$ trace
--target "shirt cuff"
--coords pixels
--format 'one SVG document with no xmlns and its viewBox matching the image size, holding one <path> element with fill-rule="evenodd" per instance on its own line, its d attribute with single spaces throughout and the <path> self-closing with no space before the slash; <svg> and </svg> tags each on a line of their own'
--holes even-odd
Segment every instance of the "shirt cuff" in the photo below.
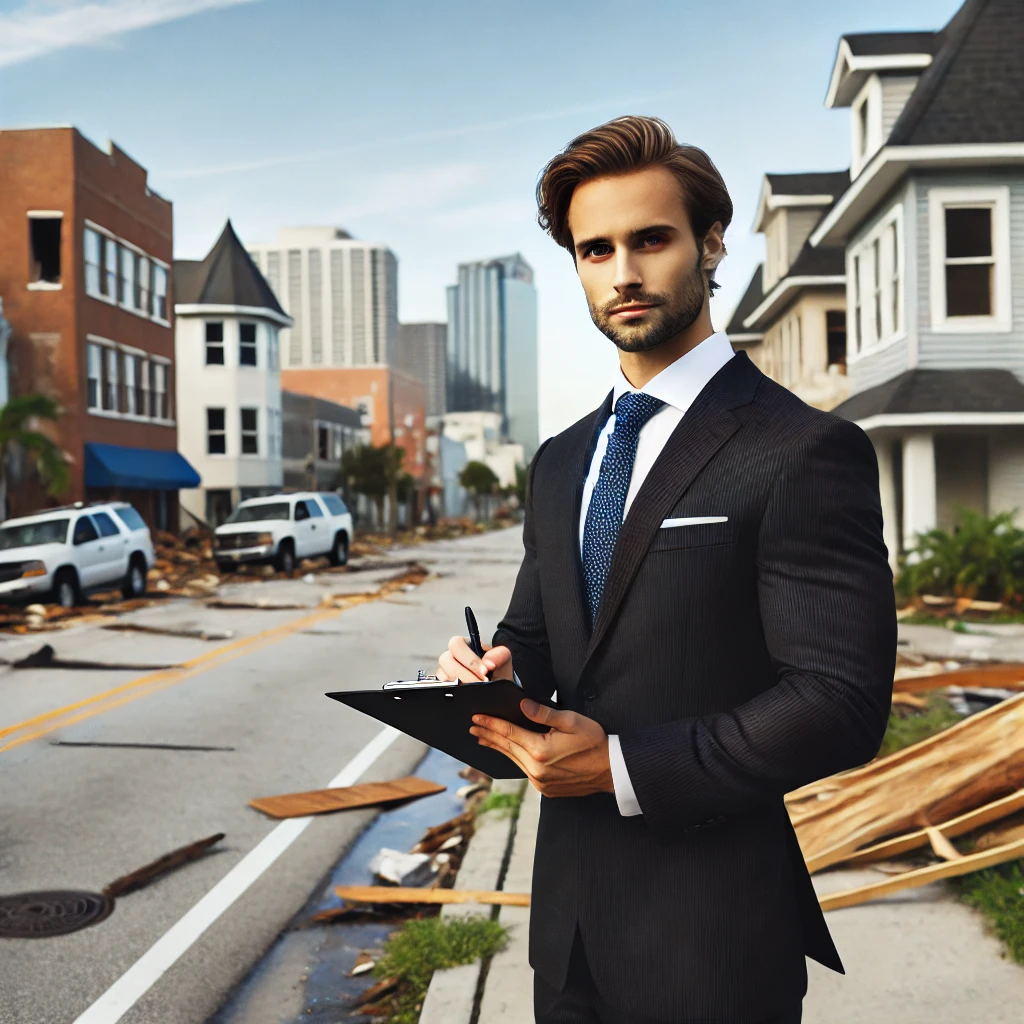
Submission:
<svg viewBox="0 0 1024 1024">
<path fill-rule="evenodd" d="M 621 816 L 634 816 L 643 814 L 629 777 L 622 753 L 618 735 L 608 735 L 609 759 L 615 796 L 619 811 Z"/>
</svg>

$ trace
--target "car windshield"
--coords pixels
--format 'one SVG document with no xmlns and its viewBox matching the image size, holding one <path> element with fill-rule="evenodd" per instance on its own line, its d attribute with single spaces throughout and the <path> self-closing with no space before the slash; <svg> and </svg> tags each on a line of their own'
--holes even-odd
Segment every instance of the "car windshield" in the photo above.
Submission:
<svg viewBox="0 0 1024 1024">
<path fill-rule="evenodd" d="M 225 521 L 225 524 L 254 522 L 272 520 L 290 520 L 290 504 L 286 502 L 271 502 L 258 504 L 238 506 Z"/>
<path fill-rule="evenodd" d="M 19 548 L 36 545 L 61 544 L 66 543 L 69 518 L 55 519 L 23 524 L 0 527 L 0 550 Z"/>
</svg>

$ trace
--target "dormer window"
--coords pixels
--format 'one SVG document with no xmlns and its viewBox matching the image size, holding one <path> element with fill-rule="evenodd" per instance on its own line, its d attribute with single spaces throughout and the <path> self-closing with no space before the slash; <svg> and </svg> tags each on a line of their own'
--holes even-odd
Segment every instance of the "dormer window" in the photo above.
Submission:
<svg viewBox="0 0 1024 1024">
<path fill-rule="evenodd" d="M 852 105 L 851 173 L 853 178 L 857 176 L 883 144 L 882 129 L 882 84 L 878 75 L 872 75 L 866 82 Z"/>
</svg>

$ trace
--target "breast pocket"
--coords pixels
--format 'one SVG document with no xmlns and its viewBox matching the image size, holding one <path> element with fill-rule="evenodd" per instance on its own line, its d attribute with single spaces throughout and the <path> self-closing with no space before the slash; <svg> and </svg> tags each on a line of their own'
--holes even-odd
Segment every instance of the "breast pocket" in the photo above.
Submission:
<svg viewBox="0 0 1024 1024">
<path fill-rule="evenodd" d="M 653 553 L 663 551 L 713 546 L 732 543 L 736 540 L 735 527 L 730 521 L 709 523 L 690 523 L 685 525 L 664 527 L 660 528 L 649 550 Z"/>
</svg>

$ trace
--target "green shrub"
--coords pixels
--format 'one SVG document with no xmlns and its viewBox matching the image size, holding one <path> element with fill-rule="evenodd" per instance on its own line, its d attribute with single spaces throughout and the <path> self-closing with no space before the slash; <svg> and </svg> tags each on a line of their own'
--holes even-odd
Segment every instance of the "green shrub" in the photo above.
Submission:
<svg viewBox="0 0 1024 1024">
<path fill-rule="evenodd" d="M 954 886 L 962 901 L 980 911 L 988 920 L 996 936 L 1006 944 L 1011 959 L 1024 965 L 1024 860 L 1018 860 L 998 867 L 978 872 L 953 880 Z"/>
<path fill-rule="evenodd" d="M 940 693 L 932 693 L 927 696 L 928 706 L 919 713 L 904 714 L 901 710 L 893 709 L 890 713 L 887 729 L 882 742 L 879 756 L 886 756 L 938 733 L 962 720 L 961 716 L 954 711 L 945 697 Z"/>
<path fill-rule="evenodd" d="M 952 532 L 937 528 L 918 535 L 916 545 L 905 555 L 896 590 L 905 599 L 924 594 L 943 595 L 985 600 L 1008 601 L 1024 593 L 1024 531 L 1014 526 L 1014 513 L 1008 512 L 990 517 L 965 509 L 958 509 L 958 526 Z"/>
<path fill-rule="evenodd" d="M 435 917 L 408 921 L 403 928 L 389 936 L 384 955 L 376 964 L 373 972 L 377 978 L 397 977 L 400 981 L 396 1010 L 391 1019 L 391 1024 L 416 1024 L 433 971 L 470 963 L 492 956 L 503 947 L 507 939 L 507 931 L 496 920 L 478 917 L 445 919 Z"/>
</svg>

